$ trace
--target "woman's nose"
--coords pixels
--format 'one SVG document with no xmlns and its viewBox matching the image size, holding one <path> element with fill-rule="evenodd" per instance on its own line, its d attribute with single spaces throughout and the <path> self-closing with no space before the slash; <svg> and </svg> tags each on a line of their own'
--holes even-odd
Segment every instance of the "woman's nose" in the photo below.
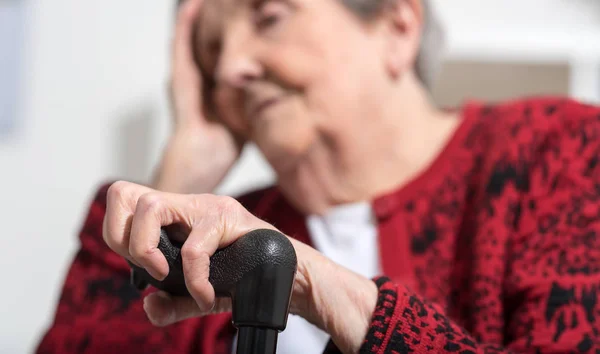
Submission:
<svg viewBox="0 0 600 354">
<path fill-rule="evenodd" d="M 232 39 L 228 41 L 227 45 L 223 48 L 217 68 L 216 73 L 217 80 L 222 84 L 236 88 L 242 88 L 251 82 L 259 78 L 263 73 L 262 67 L 252 53 L 252 44 L 247 41 Z"/>
</svg>

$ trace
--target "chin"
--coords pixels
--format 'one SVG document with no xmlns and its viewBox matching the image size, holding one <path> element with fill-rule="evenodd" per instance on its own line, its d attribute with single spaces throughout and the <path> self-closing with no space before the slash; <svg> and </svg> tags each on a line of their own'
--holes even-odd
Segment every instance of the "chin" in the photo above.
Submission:
<svg viewBox="0 0 600 354">
<path fill-rule="evenodd" d="M 253 127 L 252 139 L 275 171 L 288 171 L 300 160 L 305 158 L 318 138 L 316 129 L 308 117 L 287 111 L 277 111 L 269 112 L 272 113 Z"/>
<path fill-rule="evenodd" d="M 265 157 L 269 163 L 276 173 L 280 174 L 289 172 L 295 168 L 295 167 L 304 156 L 305 154 L 300 151 L 291 149 L 287 147 L 280 147 L 277 149 L 272 150 L 268 153 L 264 153 Z"/>
<path fill-rule="evenodd" d="M 294 169 L 299 162 L 306 157 L 310 149 L 310 140 L 306 139 L 299 139 L 300 137 L 294 134 L 290 134 L 287 139 L 281 139 L 261 142 L 257 142 L 257 145 L 261 150 L 263 154 L 271 166 L 278 174 L 289 172 Z"/>
</svg>

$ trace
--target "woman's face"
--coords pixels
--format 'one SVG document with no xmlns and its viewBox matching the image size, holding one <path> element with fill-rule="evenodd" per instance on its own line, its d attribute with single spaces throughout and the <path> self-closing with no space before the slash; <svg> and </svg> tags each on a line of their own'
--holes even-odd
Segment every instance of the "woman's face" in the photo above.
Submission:
<svg viewBox="0 0 600 354">
<path fill-rule="evenodd" d="M 385 26 L 372 23 L 368 25 L 349 12 L 338 0 L 205 0 L 196 33 L 196 55 L 205 79 L 204 87 L 208 106 L 212 107 L 221 121 L 236 134 L 256 143 L 273 167 L 280 171 L 293 166 L 317 146 L 335 145 L 336 136 L 359 134 L 382 96 L 389 81 L 389 74 L 386 57 L 390 44 Z"/>
</svg>

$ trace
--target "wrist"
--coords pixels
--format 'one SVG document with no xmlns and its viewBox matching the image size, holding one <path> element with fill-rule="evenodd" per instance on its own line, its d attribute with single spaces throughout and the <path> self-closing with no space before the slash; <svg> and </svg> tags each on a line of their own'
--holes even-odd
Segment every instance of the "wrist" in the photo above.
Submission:
<svg viewBox="0 0 600 354">
<path fill-rule="evenodd" d="M 294 239 L 290 238 L 296 252 L 298 262 L 290 306 L 290 313 L 301 316 L 309 322 L 319 327 L 318 319 L 313 314 L 315 313 L 312 299 L 313 297 L 312 292 L 315 273 L 310 270 L 313 264 L 319 262 L 315 257 L 317 251 L 306 245 Z"/>
<path fill-rule="evenodd" d="M 306 246 L 309 250 L 309 256 L 299 255 L 298 273 L 296 280 L 291 312 L 299 315 L 308 321 L 329 334 L 336 345 L 343 353 L 356 353 L 362 345 L 367 334 L 377 302 L 378 292 L 377 286 L 373 281 L 336 264 L 315 250 Z"/>
<path fill-rule="evenodd" d="M 324 305 L 324 317 L 326 321 L 325 327 L 332 340 L 343 353 L 358 353 L 368 332 L 373 314 L 377 304 L 378 290 L 376 284 L 371 280 L 345 269 L 338 272 L 332 272 L 329 281 L 331 290 L 324 294 L 325 298 Z"/>
</svg>

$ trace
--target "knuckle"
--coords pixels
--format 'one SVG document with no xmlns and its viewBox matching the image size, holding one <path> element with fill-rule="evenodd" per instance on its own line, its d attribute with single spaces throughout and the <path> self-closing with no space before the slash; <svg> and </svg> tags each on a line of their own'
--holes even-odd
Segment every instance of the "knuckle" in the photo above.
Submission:
<svg viewBox="0 0 600 354">
<path fill-rule="evenodd" d="M 134 242 L 132 242 L 129 246 L 129 254 L 134 258 L 143 260 L 148 258 L 152 254 L 154 250 L 146 245 L 142 245 L 138 243 Z"/>
<path fill-rule="evenodd" d="M 182 246 L 181 251 L 181 255 L 183 259 L 188 260 L 196 260 L 204 258 L 202 257 L 209 259 L 209 257 L 207 253 L 203 250 L 199 244 L 190 242 L 187 242 Z"/>
<path fill-rule="evenodd" d="M 126 192 L 129 187 L 129 182 L 123 181 L 118 181 L 116 182 L 115 182 L 108 188 L 107 193 L 107 201 L 110 205 L 111 204 L 123 197 L 126 193 Z"/>
<path fill-rule="evenodd" d="M 216 203 L 215 210 L 217 223 L 214 232 L 222 234 L 222 235 L 227 234 L 228 230 L 238 224 L 242 220 L 246 210 L 236 199 L 226 196 L 219 196 Z"/>
<path fill-rule="evenodd" d="M 139 198 L 137 207 L 137 211 L 144 214 L 150 213 L 155 213 L 159 211 L 164 205 L 164 201 L 160 194 L 156 193 L 146 193 Z"/>
<path fill-rule="evenodd" d="M 235 199 L 231 197 L 227 196 L 218 196 L 216 202 L 216 209 L 220 215 L 228 215 L 233 213 L 237 213 L 241 208 L 241 204 Z"/>
</svg>

